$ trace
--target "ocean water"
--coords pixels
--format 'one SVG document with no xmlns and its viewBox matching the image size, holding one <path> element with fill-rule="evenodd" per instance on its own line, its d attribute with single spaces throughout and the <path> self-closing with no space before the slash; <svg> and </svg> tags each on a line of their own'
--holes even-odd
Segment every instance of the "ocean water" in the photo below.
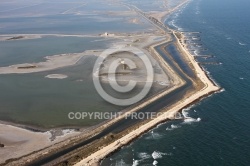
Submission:
<svg viewBox="0 0 250 166">
<path fill-rule="evenodd" d="M 183 110 L 183 115 L 190 118 L 185 120 L 171 121 L 165 123 L 158 126 L 127 146 L 107 158 L 102 162 L 102 166 L 132 165 L 145 166 L 155 165 L 160 166 L 225 166 L 246 166 L 250 165 L 250 120 L 250 64 L 250 9 L 250 1 L 244 0 L 232 0 L 228 1 L 224 0 L 219 1 L 213 0 L 193 0 L 187 6 L 171 16 L 165 22 L 172 27 L 184 31 L 195 31 L 202 32 L 200 35 L 202 40 L 203 48 L 208 49 L 199 52 L 197 48 L 197 54 L 210 54 L 216 57 L 202 61 L 222 63 L 219 65 L 205 65 L 204 67 L 215 81 L 223 88 L 223 92 L 215 94 L 191 107 Z"/>
</svg>

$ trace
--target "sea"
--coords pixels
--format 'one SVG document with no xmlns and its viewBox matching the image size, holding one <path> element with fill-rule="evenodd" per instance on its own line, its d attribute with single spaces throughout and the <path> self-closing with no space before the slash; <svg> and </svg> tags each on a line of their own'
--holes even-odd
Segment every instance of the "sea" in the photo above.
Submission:
<svg viewBox="0 0 250 166">
<path fill-rule="evenodd" d="M 221 92 L 212 95 L 204 99 L 200 102 L 181 111 L 186 120 L 181 120 L 169 121 L 158 126 L 143 135 L 129 145 L 122 148 L 102 161 L 101 166 L 203 166 L 250 166 L 250 64 L 250 0 L 193 0 L 192 1 L 166 19 L 165 24 L 177 30 L 184 32 L 199 32 L 200 43 L 202 47 L 195 50 L 194 54 L 199 55 L 213 55 L 213 58 L 201 59 L 202 62 L 210 62 L 202 65 L 213 80 L 222 88 Z"/>
</svg>

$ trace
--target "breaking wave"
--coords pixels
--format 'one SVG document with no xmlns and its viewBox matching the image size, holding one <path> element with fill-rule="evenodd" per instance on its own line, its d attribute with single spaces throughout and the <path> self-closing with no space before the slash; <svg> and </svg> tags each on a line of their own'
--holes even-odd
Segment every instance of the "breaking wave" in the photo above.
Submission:
<svg viewBox="0 0 250 166">
<path fill-rule="evenodd" d="M 131 166 L 138 166 L 139 165 L 139 161 L 138 160 L 134 160 L 133 158 L 133 165 Z"/>
<path fill-rule="evenodd" d="M 247 44 L 240 42 L 239 41 L 239 45 L 245 46 Z"/>
<path fill-rule="evenodd" d="M 185 109 L 182 110 L 183 117 L 184 115 L 184 118 L 191 118 L 189 115 L 188 111 L 191 109 L 189 108 Z"/>
<path fill-rule="evenodd" d="M 151 134 L 144 139 L 148 140 L 153 139 L 158 139 L 162 138 L 162 135 L 158 133 L 156 133 L 153 131 L 151 131 Z"/>
<path fill-rule="evenodd" d="M 150 154 L 144 153 L 146 152 L 140 152 L 142 153 L 138 153 L 138 158 L 139 158 L 144 160 L 145 159 L 151 158 Z"/>
<path fill-rule="evenodd" d="M 153 165 L 156 166 L 158 163 L 156 160 L 154 160 Z"/>
<path fill-rule="evenodd" d="M 172 124 L 170 127 L 171 128 L 167 127 L 166 130 L 169 131 L 170 131 L 181 127 L 182 126 Z"/>
<path fill-rule="evenodd" d="M 183 123 L 186 124 L 190 124 L 194 122 L 200 122 L 201 120 L 201 118 L 196 118 L 198 119 L 192 118 L 186 118 Z"/>
<path fill-rule="evenodd" d="M 196 119 L 189 116 L 189 112 L 187 112 L 191 109 L 189 107 L 188 109 L 184 109 L 183 108 L 182 113 L 184 117 L 184 119 L 183 123 L 186 124 L 190 124 L 194 122 L 200 122 L 201 120 L 201 118 L 198 118 Z"/>
<path fill-rule="evenodd" d="M 154 160 L 162 158 L 162 157 L 168 155 L 166 156 L 170 156 L 173 154 L 171 153 L 163 153 L 158 151 L 154 151 L 152 154 L 152 156 Z"/>
</svg>

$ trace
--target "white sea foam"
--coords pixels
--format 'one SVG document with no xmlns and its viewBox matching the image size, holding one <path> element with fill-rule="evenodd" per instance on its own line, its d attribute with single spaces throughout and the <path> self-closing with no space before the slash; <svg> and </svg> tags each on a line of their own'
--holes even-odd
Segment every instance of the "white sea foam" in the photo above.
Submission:
<svg viewBox="0 0 250 166">
<path fill-rule="evenodd" d="M 224 88 L 220 90 L 220 92 L 224 92 L 226 90 Z"/>
<path fill-rule="evenodd" d="M 172 129 L 176 129 L 181 127 L 182 126 L 174 125 L 172 123 L 171 127 Z"/>
<path fill-rule="evenodd" d="M 138 153 L 138 157 L 143 160 L 146 159 L 147 159 L 152 157 L 148 154 L 144 152 L 140 152 L 142 153 Z"/>
<path fill-rule="evenodd" d="M 156 166 L 158 163 L 156 160 L 154 160 L 153 165 Z"/>
<path fill-rule="evenodd" d="M 145 138 L 146 140 L 150 140 L 153 139 L 154 140 L 162 138 L 162 135 L 158 133 L 154 133 L 153 130 L 150 135 Z"/>
<path fill-rule="evenodd" d="M 173 21 L 172 24 L 176 29 L 180 28 L 175 24 L 175 21 Z"/>
<path fill-rule="evenodd" d="M 195 50 L 194 53 L 197 57 L 198 54 L 198 50 Z"/>
<path fill-rule="evenodd" d="M 183 123 L 186 124 L 191 124 L 195 122 L 200 122 L 201 120 L 201 118 L 196 118 L 198 119 L 192 118 L 186 118 Z"/>
<path fill-rule="evenodd" d="M 152 133 L 152 138 L 155 139 L 159 139 L 163 136 L 161 134 L 157 133 Z"/>
<path fill-rule="evenodd" d="M 160 123 L 162 124 L 159 124 L 155 127 L 158 128 L 164 124 L 165 123 Z"/>
<path fill-rule="evenodd" d="M 174 130 L 172 128 L 168 128 L 167 126 L 166 130 L 169 131 Z"/>
<path fill-rule="evenodd" d="M 157 151 L 154 151 L 152 154 L 153 159 L 158 159 L 162 158 L 162 153 Z"/>
<path fill-rule="evenodd" d="M 185 119 L 186 118 L 190 118 L 189 115 L 188 111 L 191 109 L 189 108 L 185 109 L 184 110 L 183 108 L 182 113 Z"/>
<path fill-rule="evenodd" d="M 162 157 L 168 155 L 166 156 L 170 156 L 173 154 L 171 153 L 163 153 L 158 151 L 154 151 L 152 154 L 152 156 L 154 160 L 162 158 Z"/>
<path fill-rule="evenodd" d="M 172 131 L 172 130 L 180 128 L 182 126 L 172 124 L 171 126 L 166 128 L 167 131 Z"/>
<path fill-rule="evenodd" d="M 197 119 L 190 117 L 188 112 L 192 106 L 190 108 L 184 109 L 183 108 L 182 113 L 184 117 L 184 118 L 183 124 L 190 124 L 196 122 L 200 122 L 201 120 L 201 118 L 197 118 Z M 194 112 L 196 112 L 195 109 Z"/>
<path fill-rule="evenodd" d="M 212 80 L 215 85 L 221 87 L 219 85 L 213 78 L 210 74 L 210 72 L 204 67 L 201 68 L 206 72 L 206 73 L 209 77 L 211 81 Z"/>
<path fill-rule="evenodd" d="M 245 46 L 247 44 L 240 42 L 239 41 L 239 45 Z"/>
<path fill-rule="evenodd" d="M 137 160 L 133 160 L 133 165 L 131 166 L 138 166 L 139 165 L 139 161 Z"/>
<path fill-rule="evenodd" d="M 184 29 L 182 28 L 178 28 L 178 31 L 184 31 Z"/>
<path fill-rule="evenodd" d="M 174 20 L 168 22 L 169 25 L 173 25 L 173 21 Z"/>
</svg>

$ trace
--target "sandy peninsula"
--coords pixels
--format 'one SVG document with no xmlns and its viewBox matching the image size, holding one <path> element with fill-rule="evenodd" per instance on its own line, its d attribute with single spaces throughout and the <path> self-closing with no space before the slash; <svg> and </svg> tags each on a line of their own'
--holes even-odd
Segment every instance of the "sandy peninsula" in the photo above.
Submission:
<svg viewBox="0 0 250 166">
<path fill-rule="evenodd" d="M 18 64 L 5 67 L 0 67 L 0 74 L 16 74 L 33 73 L 38 72 L 47 71 L 59 68 L 75 65 L 81 58 L 87 55 L 99 55 L 100 52 L 96 50 L 95 51 L 91 50 L 89 50 L 82 53 L 74 53 L 57 55 L 49 56 L 45 57 L 46 61 L 43 62 L 33 63 Z"/>
<path fill-rule="evenodd" d="M 48 147 L 54 144 L 73 136 L 75 136 L 79 134 L 79 132 L 72 131 L 68 130 L 52 130 L 44 132 L 40 131 L 35 132 L 25 129 L 19 127 L 11 126 L 13 125 L 0 124 L 0 142 L 4 147 L 0 148 L 0 163 L 6 162 L 5 161 L 5 160 L 13 158 L 17 158 L 25 155 L 33 151 L 36 151 L 42 149 L 40 148 Z"/>
</svg>

